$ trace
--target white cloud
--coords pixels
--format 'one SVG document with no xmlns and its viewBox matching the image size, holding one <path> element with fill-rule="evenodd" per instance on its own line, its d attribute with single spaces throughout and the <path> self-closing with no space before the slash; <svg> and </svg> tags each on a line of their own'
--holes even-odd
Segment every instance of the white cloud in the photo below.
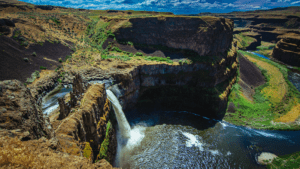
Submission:
<svg viewBox="0 0 300 169">
<path fill-rule="evenodd" d="M 300 1 L 296 1 L 291 3 L 292 5 L 300 3 Z"/>
</svg>

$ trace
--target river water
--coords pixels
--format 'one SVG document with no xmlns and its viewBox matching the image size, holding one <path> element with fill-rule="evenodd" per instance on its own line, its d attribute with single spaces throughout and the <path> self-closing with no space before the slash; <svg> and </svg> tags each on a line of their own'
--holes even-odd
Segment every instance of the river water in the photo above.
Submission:
<svg viewBox="0 0 300 169">
<path fill-rule="evenodd" d="M 142 141 L 137 144 L 133 145 L 130 151 L 126 150 L 126 155 L 121 159 L 119 164 L 124 168 L 221 168 L 243 168 L 247 169 L 260 168 L 266 168 L 257 163 L 257 156 L 262 152 L 270 152 L 279 155 L 289 154 L 300 150 L 300 131 L 277 131 L 257 130 L 245 127 L 233 125 L 224 121 L 219 121 L 195 114 L 190 112 L 180 111 L 175 111 L 155 110 L 155 108 L 148 108 L 146 109 L 135 109 L 126 113 L 126 116 L 133 130 L 136 129 L 140 130 L 139 134 L 144 134 Z"/>
</svg>

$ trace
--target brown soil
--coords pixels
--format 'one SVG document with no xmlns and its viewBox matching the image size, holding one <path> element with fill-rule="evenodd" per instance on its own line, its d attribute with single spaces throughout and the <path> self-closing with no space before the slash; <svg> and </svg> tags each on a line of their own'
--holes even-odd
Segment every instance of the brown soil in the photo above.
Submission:
<svg viewBox="0 0 300 169">
<path fill-rule="evenodd" d="M 240 69 L 240 78 L 239 82 L 238 82 L 242 89 L 243 94 L 242 95 L 247 99 L 250 101 L 253 101 L 253 97 L 252 97 L 255 93 L 255 92 L 254 88 L 259 86 L 265 83 L 265 79 L 258 67 L 247 59 L 242 55 L 239 57 Z"/>
<path fill-rule="evenodd" d="M 57 61 L 61 58 L 64 60 L 67 55 L 71 54 L 72 51 L 67 47 L 61 44 L 46 42 L 42 45 L 32 45 L 27 49 L 19 44 L 19 43 L 12 38 L 4 36 L 0 36 L 0 49 L 1 47 L 0 56 L 0 81 L 5 80 L 16 79 L 25 82 L 28 77 L 30 77 L 33 72 L 37 70 L 40 71 L 40 66 L 48 67 L 46 69 L 53 70 L 58 66 L 62 64 Z M 36 52 L 37 56 L 32 56 L 32 52 Z M 28 62 L 24 61 L 24 58 L 28 58 L 30 60 Z"/>
</svg>

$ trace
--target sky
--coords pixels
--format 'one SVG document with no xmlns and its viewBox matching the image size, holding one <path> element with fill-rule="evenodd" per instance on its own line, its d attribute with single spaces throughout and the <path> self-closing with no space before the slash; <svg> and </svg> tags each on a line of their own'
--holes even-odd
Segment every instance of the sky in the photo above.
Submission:
<svg viewBox="0 0 300 169">
<path fill-rule="evenodd" d="M 142 10 L 151 11 L 168 12 L 172 12 L 175 14 L 196 14 L 205 12 L 218 13 L 225 13 L 235 11 L 244 11 L 264 9 L 270 9 L 280 7 L 296 6 L 300 6 L 300 0 L 21 0 L 21 1 L 30 3 L 38 5 L 50 5 L 68 7 L 75 8 L 79 8 L 96 10 L 105 10 L 109 9 L 122 10 Z"/>
</svg>

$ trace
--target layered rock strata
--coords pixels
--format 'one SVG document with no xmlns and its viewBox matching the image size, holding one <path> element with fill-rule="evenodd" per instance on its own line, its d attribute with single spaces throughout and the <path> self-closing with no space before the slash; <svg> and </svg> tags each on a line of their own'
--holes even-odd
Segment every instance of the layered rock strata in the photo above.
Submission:
<svg viewBox="0 0 300 169">
<path fill-rule="evenodd" d="M 201 56 L 212 55 L 216 55 L 227 50 L 230 46 L 232 41 L 233 21 L 229 19 L 210 17 L 151 17 L 147 18 L 134 18 L 130 19 L 122 24 L 120 28 L 115 31 L 116 39 L 122 41 L 130 41 L 137 44 L 156 45 L 167 46 L 165 47 L 180 49 L 186 49 L 191 50 L 197 52 Z"/>
<path fill-rule="evenodd" d="M 105 152 L 105 157 L 111 164 L 113 163 L 116 151 L 116 147 L 115 122 L 110 120 L 109 113 L 110 110 L 109 105 L 110 103 L 106 96 L 105 88 L 103 84 L 94 84 L 87 89 L 82 98 L 79 105 L 78 103 L 73 109 L 72 107 L 70 114 L 61 121 L 58 120 L 53 122 L 57 136 L 61 143 L 67 146 L 69 144 L 77 144 L 77 146 L 68 149 L 68 153 L 74 153 L 74 155 L 80 155 L 83 149 L 83 155 L 92 160 L 96 160 L 100 149 L 109 149 L 109 151 Z M 109 120 L 114 124 L 113 127 L 107 128 L 107 125 Z M 102 144 L 105 139 L 109 139 L 109 145 Z M 80 147 L 80 143 L 84 143 L 84 145 Z M 106 136 L 106 132 L 110 133 Z"/>
<path fill-rule="evenodd" d="M 282 62 L 292 66 L 296 66 L 300 67 L 300 39 L 295 36 L 286 36 L 288 37 L 284 37 L 280 40 L 277 43 L 273 50 L 273 55 L 272 53 L 273 58 L 274 58 Z"/>
<path fill-rule="evenodd" d="M 226 109 L 227 101 L 227 95 L 230 90 L 226 88 L 230 86 L 232 78 L 236 75 L 237 64 L 236 55 L 236 43 L 233 43 L 229 52 L 223 55 L 218 62 L 214 64 L 200 63 L 177 65 L 160 64 L 152 65 L 143 65 L 136 67 L 128 73 L 118 74 L 113 76 L 117 83 L 114 90 L 114 85 L 111 89 L 119 99 L 121 104 L 125 110 L 133 108 L 137 103 L 139 99 L 143 98 L 143 94 L 147 94 L 147 90 L 155 88 L 170 88 L 175 87 L 173 93 L 183 92 L 184 93 L 176 95 L 173 97 L 190 97 L 185 95 L 183 89 L 181 87 L 189 89 L 193 94 L 194 99 L 190 98 L 196 102 L 187 103 L 184 108 L 192 107 L 194 110 L 201 107 L 209 109 L 210 114 L 213 116 Z M 216 92 L 214 88 L 218 86 L 221 88 Z M 211 92 L 205 92 L 210 90 L 210 89 L 214 90 Z M 222 94 L 226 95 L 225 97 L 221 96 Z M 159 91 L 153 91 L 154 93 Z M 171 96 L 167 99 L 171 99 Z"/>
</svg>

